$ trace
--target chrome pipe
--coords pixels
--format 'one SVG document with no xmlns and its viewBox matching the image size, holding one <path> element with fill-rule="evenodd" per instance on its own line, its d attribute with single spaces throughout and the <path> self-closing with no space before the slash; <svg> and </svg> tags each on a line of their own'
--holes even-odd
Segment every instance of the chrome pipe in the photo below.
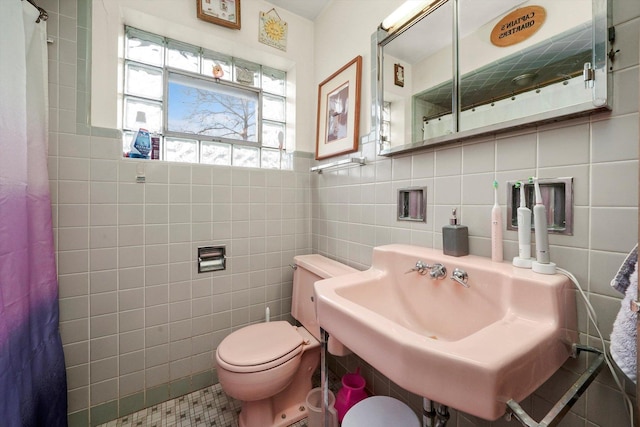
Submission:
<svg viewBox="0 0 640 427">
<path fill-rule="evenodd" d="M 436 411 L 436 420 L 435 427 L 446 427 L 447 424 L 450 418 L 449 409 L 448 411 L 448 406 L 444 405 L 441 404 Z"/>
<path fill-rule="evenodd" d="M 433 401 L 423 396 L 423 427 L 434 427 L 436 413 L 435 406 Z"/>
<path fill-rule="evenodd" d="M 321 347 L 321 383 L 322 401 L 323 401 L 321 414 L 321 422 L 324 427 L 331 427 L 330 422 L 331 419 L 328 413 L 329 403 L 329 386 L 328 363 L 326 355 L 328 347 L 328 340 L 329 336 L 328 332 L 321 327 L 320 329 Z"/>
</svg>

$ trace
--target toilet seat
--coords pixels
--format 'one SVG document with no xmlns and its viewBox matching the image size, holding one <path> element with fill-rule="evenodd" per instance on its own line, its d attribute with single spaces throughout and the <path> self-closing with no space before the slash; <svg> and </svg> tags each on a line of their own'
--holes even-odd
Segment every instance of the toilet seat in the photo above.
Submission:
<svg viewBox="0 0 640 427">
<path fill-rule="evenodd" d="M 257 372 L 270 369 L 287 362 L 301 353 L 305 342 L 302 335 L 289 323 L 285 321 L 275 321 L 266 323 L 253 324 L 233 332 L 224 339 L 217 348 L 217 361 L 222 368 L 232 372 L 243 373 Z"/>
</svg>

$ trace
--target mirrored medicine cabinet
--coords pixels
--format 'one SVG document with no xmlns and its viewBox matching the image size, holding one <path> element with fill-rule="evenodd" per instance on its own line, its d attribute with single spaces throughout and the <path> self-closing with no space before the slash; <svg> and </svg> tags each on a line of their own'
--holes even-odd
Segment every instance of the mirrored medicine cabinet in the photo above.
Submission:
<svg viewBox="0 0 640 427">
<path fill-rule="evenodd" d="M 611 107 L 611 78 L 608 68 L 608 58 L 613 58 L 611 45 L 614 40 L 614 32 L 609 27 L 608 0 L 436 0 L 403 24 L 386 30 L 383 23 L 372 37 L 372 47 L 376 52 L 377 61 L 373 69 L 372 80 L 376 94 L 373 114 L 380 155 L 388 155 L 490 133 L 583 115 Z"/>
</svg>

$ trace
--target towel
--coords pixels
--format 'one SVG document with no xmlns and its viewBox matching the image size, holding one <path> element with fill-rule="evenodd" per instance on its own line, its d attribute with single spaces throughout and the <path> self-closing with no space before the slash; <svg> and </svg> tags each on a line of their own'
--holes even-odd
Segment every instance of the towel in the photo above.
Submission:
<svg viewBox="0 0 640 427">
<path fill-rule="evenodd" d="M 633 250 L 629 253 L 624 261 L 615 277 L 611 282 L 611 286 L 618 291 L 624 295 L 629 285 L 629 279 L 631 274 L 636 267 L 638 256 L 637 252 L 638 246 L 636 245 Z"/>
<path fill-rule="evenodd" d="M 621 307 L 614 322 L 611 337 L 611 344 L 610 349 L 611 355 L 615 362 L 625 375 L 635 383 L 637 380 L 636 375 L 637 353 L 636 341 L 637 333 L 637 312 L 631 311 L 631 302 L 637 300 L 638 296 L 637 246 L 636 246 L 624 261 L 615 277 L 611 283 L 612 287 L 625 295 L 621 302 Z"/>
</svg>

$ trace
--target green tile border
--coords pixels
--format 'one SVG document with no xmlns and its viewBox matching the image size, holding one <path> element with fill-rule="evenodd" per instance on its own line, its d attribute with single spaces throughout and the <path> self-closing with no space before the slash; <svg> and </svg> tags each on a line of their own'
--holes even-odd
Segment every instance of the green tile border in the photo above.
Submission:
<svg viewBox="0 0 640 427">
<path fill-rule="evenodd" d="M 123 416 L 131 414 L 146 408 L 145 403 L 145 395 L 144 391 L 139 393 L 134 394 L 121 398 L 119 401 L 119 409 L 118 416 L 119 418 Z"/>
<path fill-rule="evenodd" d="M 98 127 L 91 127 L 91 134 L 92 136 L 112 138 L 122 138 L 122 132 L 118 129 Z"/>
<path fill-rule="evenodd" d="M 169 390 L 170 398 L 174 398 L 188 394 L 191 392 L 191 377 L 187 377 L 171 382 L 169 385 Z"/>
<path fill-rule="evenodd" d="M 145 407 L 150 407 L 155 405 L 166 401 L 170 399 L 169 388 L 169 384 L 164 384 L 159 386 L 152 388 L 146 390 L 145 395 Z"/>
<path fill-rule="evenodd" d="M 314 159 L 315 157 L 315 153 L 309 152 L 300 151 L 296 151 L 293 153 L 294 157 L 303 158 Z"/>
<path fill-rule="evenodd" d="M 81 411 L 66 415 L 67 417 L 68 427 L 87 427 L 89 424 L 89 410 L 83 410 Z"/>
<path fill-rule="evenodd" d="M 92 40 L 91 25 L 92 2 L 88 0 L 77 0 L 77 45 L 76 50 L 77 54 L 76 75 L 76 133 L 80 135 L 92 135 L 92 130 L 89 123 L 91 99 L 90 95 L 91 79 L 90 67 L 91 67 Z"/>
<path fill-rule="evenodd" d="M 206 372 L 194 375 L 191 380 L 191 392 L 199 390 L 210 386 L 216 383 L 216 377 L 213 371 L 209 371 L 211 372 Z"/>
<path fill-rule="evenodd" d="M 90 410 L 91 424 L 89 424 L 93 427 L 99 425 L 118 418 L 118 403 L 116 400 L 92 407 Z"/>
</svg>

